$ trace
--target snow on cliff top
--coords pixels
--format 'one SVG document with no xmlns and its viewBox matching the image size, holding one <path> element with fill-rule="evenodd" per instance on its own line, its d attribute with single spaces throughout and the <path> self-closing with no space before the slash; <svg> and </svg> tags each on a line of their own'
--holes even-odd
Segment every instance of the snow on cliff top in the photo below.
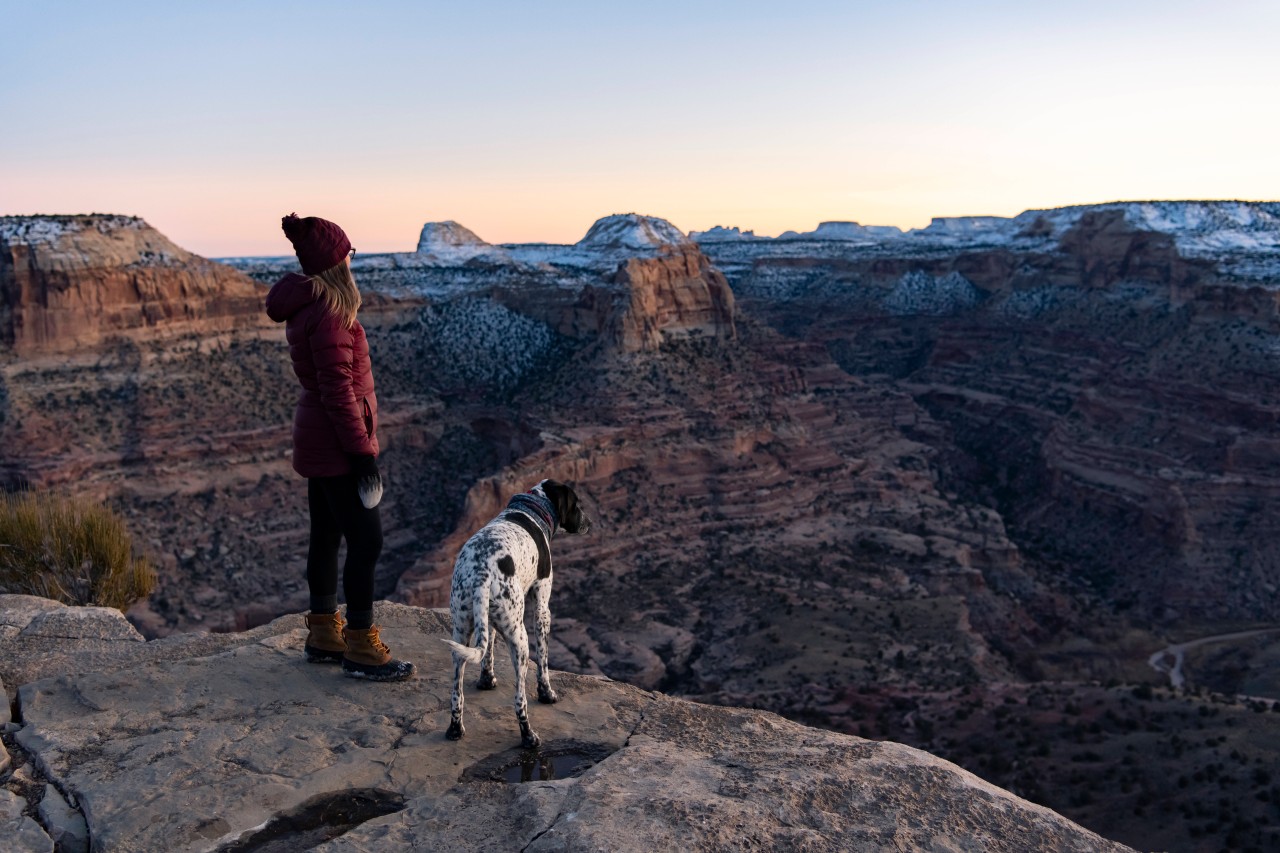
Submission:
<svg viewBox="0 0 1280 853">
<path fill-rule="evenodd" d="M 101 234 L 122 228 L 139 229 L 150 227 L 139 217 L 111 214 L 87 214 L 83 215 L 54 215 L 0 216 L 0 240 L 10 244 L 47 244 L 55 241 L 65 234 L 78 232 L 94 226 Z"/>
<path fill-rule="evenodd" d="M 1280 202 L 1210 201 L 1132 201 L 1029 210 L 1012 217 L 982 216 L 937 217 L 926 227 L 904 232 L 890 226 L 863 226 L 853 222 L 823 222 L 816 231 L 800 233 L 790 231 L 771 239 L 844 241 L 856 243 L 891 243 L 901 240 L 939 246 L 1027 244 L 1038 242 L 1056 242 L 1087 213 L 1119 209 L 1132 228 L 1170 234 L 1181 252 L 1190 255 L 1217 255 L 1231 252 L 1280 253 Z M 708 243 L 744 240 L 771 240 L 746 232 L 717 226 L 705 232 L 692 232 L 695 240 Z"/>
<path fill-rule="evenodd" d="M 421 231 L 417 249 L 420 254 L 437 248 L 485 248 L 491 246 L 469 229 L 453 220 L 441 222 L 426 222 Z"/>
<path fill-rule="evenodd" d="M 1280 202 L 1208 201 L 1150 201 L 1146 202 L 1121 202 L 1027 211 L 1009 220 L 1007 239 L 1015 237 L 1041 219 L 1052 228 L 1052 237 L 1057 238 L 1089 212 L 1120 209 L 1124 211 L 1126 221 L 1136 229 L 1165 233 L 1172 236 L 1178 249 L 1185 254 L 1215 254 L 1234 251 L 1280 251 Z"/>
<path fill-rule="evenodd" d="M 854 221 L 827 221 L 820 223 L 817 229 L 811 232 L 800 233 L 789 231 L 779 235 L 778 239 L 836 240 L 865 242 L 891 239 L 902 236 L 902 230 L 894 226 L 864 226 Z"/>
<path fill-rule="evenodd" d="M 621 250 L 652 250 L 661 246 L 687 244 L 690 240 L 682 231 L 665 219 L 632 213 L 611 215 L 597 220 L 588 231 L 585 237 L 575 245 L 580 249 L 610 252 Z"/>
<path fill-rule="evenodd" d="M 716 242 L 746 239 L 758 239 L 753 230 L 742 231 L 737 227 L 716 226 L 706 231 L 691 231 L 688 239 L 698 242 Z"/>
<path fill-rule="evenodd" d="M 496 260 L 507 259 L 507 252 L 485 241 L 469 229 L 455 221 L 450 220 L 442 222 L 428 222 L 423 225 L 415 255 L 427 260 L 433 260 L 446 264 L 462 263 L 478 257 Z"/>
</svg>

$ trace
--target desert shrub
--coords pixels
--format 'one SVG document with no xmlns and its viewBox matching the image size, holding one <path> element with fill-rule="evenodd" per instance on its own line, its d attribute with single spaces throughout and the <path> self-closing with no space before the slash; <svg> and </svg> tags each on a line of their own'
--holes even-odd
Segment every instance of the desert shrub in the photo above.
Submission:
<svg viewBox="0 0 1280 853">
<path fill-rule="evenodd" d="M 75 605 L 109 606 L 123 610 L 152 592 L 156 575 L 146 558 L 134 555 L 130 536 L 121 517 L 107 507 L 86 500 L 47 493 L 25 492 L 0 495 L 0 592 L 36 595 Z"/>
</svg>

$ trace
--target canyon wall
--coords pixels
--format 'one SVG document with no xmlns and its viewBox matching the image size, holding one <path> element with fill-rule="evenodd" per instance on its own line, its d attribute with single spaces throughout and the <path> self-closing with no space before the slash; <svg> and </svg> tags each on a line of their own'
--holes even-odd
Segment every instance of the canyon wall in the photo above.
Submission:
<svg viewBox="0 0 1280 853">
<path fill-rule="evenodd" d="M 1136 608 L 1150 625 L 1207 624 L 1219 619 L 1280 620 L 1274 594 L 1280 570 L 1267 543 L 1280 531 L 1280 444 L 1273 439 L 1280 416 L 1280 315 L 1275 284 L 1234 281 L 1212 258 L 1183 256 L 1171 235 L 1134 228 L 1119 209 L 1086 212 L 1055 239 L 1020 253 L 1004 246 L 914 252 L 888 244 L 873 254 L 851 250 L 839 258 L 755 256 L 738 246 L 711 250 L 728 271 L 745 309 L 788 335 L 822 344 L 851 375 L 880 377 L 909 395 L 944 426 L 939 469 L 947 485 L 999 511 L 1025 555 L 1070 566 L 1120 609 Z"/>
<path fill-rule="evenodd" d="M 240 272 L 183 251 L 139 218 L 96 214 L 80 216 L 0 217 L 0 345 L 22 356 L 72 352 L 97 345 L 114 336 L 148 337 L 193 333 L 203 334 L 263 325 L 262 301 L 265 291 Z"/>
</svg>

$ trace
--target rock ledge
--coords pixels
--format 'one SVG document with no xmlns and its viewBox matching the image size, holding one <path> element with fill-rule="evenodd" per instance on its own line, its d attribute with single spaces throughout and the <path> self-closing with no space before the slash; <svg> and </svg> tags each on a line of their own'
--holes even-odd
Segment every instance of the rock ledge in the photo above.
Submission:
<svg viewBox="0 0 1280 853">
<path fill-rule="evenodd" d="M 336 667 L 304 664 L 302 617 L 288 616 L 243 634 L 185 636 L 150 642 L 104 640 L 93 671 L 81 671 L 65 658 L 31 681 L 30 647 L 6 645 L 0 651 L 0 676 L 18 693 L 22 727 L 15 738 L 43 774 L 84 814 L 94 851 L 161 849 L 196 851 L 240 848 L 270 829 L 317 851 L 367 851 L 392 849 L 539 850 L 767 849 L 1112 850 L 1124 850 L 1046 809 L 1019 799 L 936 757 L 907 747 L 806 728 L 768 713 L 700 705 L 597 678 L 554 673 L 559 703 L 530 709 L 545 745 L 537 756 L 520 751 L 506 666 L 497 691 L 477 692 L 470 673 L 465 740 L 447 741 L 450 682 L 446 612 L 379 603 L 376 617 L 395 652 L 419 663 L 420 676 L 405 683 L 377 685 L 342 678 Z M 9 596 L 0 596 L 0 611 L 17 609 Z"/>
</svg>

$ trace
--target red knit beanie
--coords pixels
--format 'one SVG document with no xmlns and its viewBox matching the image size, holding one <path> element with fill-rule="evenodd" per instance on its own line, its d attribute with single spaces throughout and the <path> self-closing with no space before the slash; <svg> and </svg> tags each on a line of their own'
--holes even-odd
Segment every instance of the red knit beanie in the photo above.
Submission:
<svg viewBox="0 0 1280 853">
<path fill-rule="evenodd" d="M 317 217 L 299 218 L 294 212 L 282 218 L 282 229 L 293 245 L 304 272 L 309 275 L 317 274 L 338 265 L 353 248 L 345 232 L 333 222 Z"/>
</svg>

